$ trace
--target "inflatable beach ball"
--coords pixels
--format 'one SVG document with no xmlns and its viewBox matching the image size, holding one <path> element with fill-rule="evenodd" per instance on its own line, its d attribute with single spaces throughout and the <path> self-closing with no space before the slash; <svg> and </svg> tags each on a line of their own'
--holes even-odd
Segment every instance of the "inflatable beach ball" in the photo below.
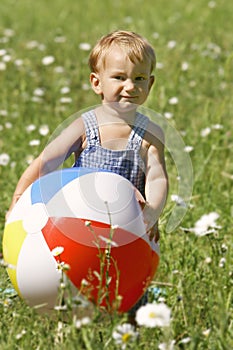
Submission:
<svg viewBox="0 0 233 350">
<path fill-rule="evenodd" d="M 142 211 L 135 195 L 136 191 L 132 184 L 126 179 L 117 174 L 106 171 L 83 168 L 74 168 L 59 170 L 42 177 L 29 186 L 14 207 L 6 223 L 3 238 L 3 251 L 4 259 L 8 265 L 8 273 L 11 281 L 18 294 L 31 306 L 44 305 L 46 310 L 53 309 L 56 304 L 60 284 L 61 272 L 58 268 L 58 261 L 68 264 L 69 268 L 66 273 L 72 285 L 81 293 L 94 303 L 110 309 L 117 306 L 119 312 L 126 312 L 139 300 L 155 273 L 159 262 L 159 255 L 157 243 L 149 241 L 144 224 Z M 56 247 L 62 247 L 60 255 L 56 256 L 52 253 Z M 121 300 L 120 304 L 115 302 Z"/>
</svg>

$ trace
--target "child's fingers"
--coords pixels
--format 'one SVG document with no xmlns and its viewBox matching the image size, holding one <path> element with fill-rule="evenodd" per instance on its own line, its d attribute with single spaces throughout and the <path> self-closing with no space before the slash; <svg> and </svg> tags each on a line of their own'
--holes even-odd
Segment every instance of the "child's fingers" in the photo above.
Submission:
<svg viewBox="0 0 233 350">
<path fill-rule="evenodd" d="M 149 240 L 152 241 L 154 239 L 155 242 L 159 242 L 158 241 L 160 237 L 160 235 L 157 225 L 156 226 L 152 228 L 148 231 L 147 232 L 149 236 Z"/>
</svg>

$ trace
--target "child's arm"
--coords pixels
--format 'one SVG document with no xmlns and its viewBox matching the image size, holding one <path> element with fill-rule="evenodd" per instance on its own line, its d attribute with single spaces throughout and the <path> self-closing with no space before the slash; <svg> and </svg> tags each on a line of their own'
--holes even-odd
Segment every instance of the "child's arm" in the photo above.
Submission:
<svg viewBox="0 0 233 350">
<path fill-rule="evenodd" d="M 146 199 L 146 203 L 143 212 L 145 221 L 147 225 L 147 231 L 151 240 L 154 238 L 156 242 L 159 238 L 158 223 L 159 216 L 160 216 L 165 205 L 167 196 L 168 188 L 168 181 L 165 164 L 164 155 L 164 136 L 162 130 L 158 126 L 153 123 L 151 123 L 149 128 L 146 137 L 149 142 L 149 146 L 147 154 L 146 175 L 145 193 Z"/>
<path fill-rule="evenodd" d="M 55 139 L 47 146 L 44 150 L 29 166 L 24 172 L 20 178 L 16 187 L 12 200 L 10 207 L 6 215 L 6 219 L 7 218 L 15 204 L 26 189 L 30 185 L 37 179 L 42 176 L 55 170 L 70 156 L 72 152 L 76 151 L 81 148 L 82 142 L 82 137 L 84 133 L 84 126 L 81 118 L 79 118 L 70 125 Z"/>
</svg>

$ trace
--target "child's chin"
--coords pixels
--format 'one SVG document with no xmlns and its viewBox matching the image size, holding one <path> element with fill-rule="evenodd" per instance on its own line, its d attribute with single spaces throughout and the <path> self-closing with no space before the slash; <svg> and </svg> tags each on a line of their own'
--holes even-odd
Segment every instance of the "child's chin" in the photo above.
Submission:
<svg viewBox="0 0 233 350">
<path fill-rule="evenodd" d="M 133 102 L 128 100 L 124 100 L 124 101 L 117 102 L 113 102 L 109 105 L 113 106 L 111 107 L 117 110 L 128 111 L 136 110 L 138 107 L 138 105 L 134 103 Z"/>
</svg>

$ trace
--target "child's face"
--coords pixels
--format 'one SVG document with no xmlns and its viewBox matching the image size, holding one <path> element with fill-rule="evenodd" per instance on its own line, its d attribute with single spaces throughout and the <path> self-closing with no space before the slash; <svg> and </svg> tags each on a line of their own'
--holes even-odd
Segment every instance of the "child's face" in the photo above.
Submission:
<svg viewBox="0 0 233 350">
<path fill-rule="evenodd" d="M 98 73 L 91 73 L 90 79 L 92 84 L 93 90 L 98 94 L 102 96 L 102 102 L 107 103 L 115 102 L 124 103 L 132 103 L 138 105 L 143 104 L 147 98 L 154 81 L 154 77 L 151 74 L 151 65 L 149 60 L 145 60 L 142 62 L 132 63 L 121 47 L 115 45 L 105 58 L 105 64 L 101 66 Z"/>
</svg>

